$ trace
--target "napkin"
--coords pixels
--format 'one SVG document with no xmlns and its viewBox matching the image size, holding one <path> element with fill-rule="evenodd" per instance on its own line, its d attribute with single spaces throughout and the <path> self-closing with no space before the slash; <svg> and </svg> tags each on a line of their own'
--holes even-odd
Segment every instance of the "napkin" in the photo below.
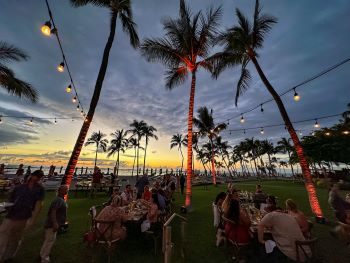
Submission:
<svg viewBox="0 0 350 263">
<path fill-rule="evenodd" d="M 275 242 L 271 240 L 267 240 L 266 242 L 265 240 L 265 247 L 266 253 L 271 253 L 273 250 L 275 246 L 276 248 L 276 244 Z"/>
</svg>

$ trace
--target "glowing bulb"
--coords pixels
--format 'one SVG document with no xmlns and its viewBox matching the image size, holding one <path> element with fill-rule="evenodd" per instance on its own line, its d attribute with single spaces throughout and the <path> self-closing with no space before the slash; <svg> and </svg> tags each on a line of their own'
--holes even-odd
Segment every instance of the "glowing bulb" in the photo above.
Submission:
<svg viewBox="0 0 350 263">
<path fill-rule="evenodd" d="M 300 130 L 299 135 L 302 136 L 302 132 Z"/>
<path fill-rule="evenodd" d="M 264 130 L 265 129 L 261 128 L 260 133 L 263 134 L 264 134 Z"/>
<path fill-rule="evenodd" d="M 246 122 L 245 121 L 244 117 L 243 116 L 242 114 L 240 121 L 242 123 Z"/>
<path fill-rule="evenodd" d="M 33 123 L 33 118 L 31 118 L 29 124 L 32 125 Z"/>
<path fill-rule="evenodd" d="M 51 34 L 51 25 L 50 21 L 47 21 L 41 28 L 41 32 L 46 36 L 50 36 Z"/>
<path fill-rule="evenodd" d="M 81 111 L 81 115 L 83 115 L 84 114 L 82 109 Z"/>
<path fill-rule="evenodd" d="M 61 62 L 57 67 L 57 71 L 62 72 L 64 72 L 64 65 L 65 67 L 64 62 Z"/>
<path fill-rule="evenodd" d="M 66 88 L 66 92 L 69 93 L 70 93 L 72 89 L 71 85 L 68 85 Z"/>
<path fill-rule="evenodd" d="M 325 134 L 326 136 L 330 136 L 331 135 L 330 132 L 326 132 Z"/>
<path fill-rule="evenodd" d="M 76 96 L 75 95 L 72 99 L 72 101 L 74 104 L 77 100 Z"/>
<path fill-rule="evenodd" d="M 300 100 L 300 96 L 296 91 L 294 88 L 294 98 L 293 96 L 294 100 L 294 101 L 298 102 Z"/>
<path fill-rule="evenodd" d="M 346 130 L 342 132 L 344 133 L 342 134 L 348 135 L 349 133 L 350 132 Z"/>
<path fill-rule="evenodd" d="M 77 105 L 76 110 L 79 111 L 80 109 L 79 105 Z"/>
<path fill-rule="evenodd" d="M 57 122 L 56 117 L 54 123 L 56 126 Z"/>
<path fill-rule="evenodd" d="M 84 121 L 87 122 L 88 122 L 88 118 L 86 117 Z"/>
<path fill-rule="evenodd" d="M 317 120 L 315 120 L 314 128 L 315 126 L 315 128 L 319 128 L 320 126 Z"/>
</svg>

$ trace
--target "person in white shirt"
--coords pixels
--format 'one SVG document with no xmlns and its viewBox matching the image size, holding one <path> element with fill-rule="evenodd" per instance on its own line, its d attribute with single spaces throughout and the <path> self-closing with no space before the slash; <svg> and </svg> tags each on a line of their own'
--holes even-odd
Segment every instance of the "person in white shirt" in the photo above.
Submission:
<svg viewBox="0 0 350 263">
<path fill-rule="evenodd" d="M 123 199 L 123 205 L 127 205 L 132 201 L 133 197 L 133 192 L 131 188 L 131 185 L 129 184 L 127 185 L 126 185 L 125 189 L 121 195 L 122 201 Z"/>
</svg>

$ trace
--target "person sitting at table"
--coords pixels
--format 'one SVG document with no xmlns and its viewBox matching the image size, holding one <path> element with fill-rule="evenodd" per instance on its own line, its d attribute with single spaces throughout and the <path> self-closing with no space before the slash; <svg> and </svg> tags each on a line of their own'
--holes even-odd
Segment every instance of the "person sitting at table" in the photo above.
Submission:
<svg viewBox="0 0 350 263">
<path fill-rule="evenodd" d="M 287 199 L 285 203 L 287 212 L 290 215 L 295 218 L 304 236 L 306 237 L 310 236 L 310 233 L 309 224 L 307 220 L 307 219 L 302 211 L 298 210 L 297 205 L 292 199 Z"/>
<path fill-rule="evenodd" d="M 251 224 L 250 218 L 245 209 L 241 208 L 238 200 L 231 199 L 228 212 L 227 211 L 226 218 L 231 221 L 225 221 L 225 232 L 226 238 L 235 242 L 239 244 L 249 244 L 250 240 L 249 228 Z"/>
<path fill-rule="evenodd" d="M 132 201 L 133 197 L 133 192 L 131 188 L 131 185 L 129 184 L 127 184 L 124 191 L 122 192 L 120 196 L 121 196 L 123 203 L 123 205 L 127 205 Z"/>
<path fill-rule="evenodd" d="M 276 210 L 265 215 L 258 225 L 258 241 L 266 246 L 264 238 L 264 232 L 267 228 L 271 232 L 274 242 L 277 247 L 274 247 L 272 252 L 270 256 L 272 259 L 268 262 L 285 262 L 288 258 L 297 261 L 297 254 L 296 250 L 295 241 L 305 241 L 305 238 L 295 218 L 286 213 L 281 210 Z M 304 247 L 305 252 L 311 256 L 311 251 L 306 247 Z M 302 257 L 300 261 L 304 261 L 303 257 L 304 255 L 302 252 L 298 254 Z M 266 244 L 271 244 L 273 241 L 268 241 L 270 242 Z M 265 252 L 262 256 L 266 256 Z"/>
<path fill-rule="evenodd" d="M 333 209 L 335 211 L 335 215 L 336 217 L 339 221 L 344 223 L 345 222 L 346 214 L 346 210 L 350 210 L 350 203 L 346 202 L 343 198 L 340 197 L 339 192 L 339 186 L 337 183 L 333 183 L 335 184 L 332 184 L 330 189 L 329 192 L 329 197 L 328 201 L 330 205 Z"/>
<path fill-rule="evenodd" d="M 262 190 L 261 185 L 257 184 L 259 185 L 256 185 L 256 190 L 254 194 L 253 199 L 254 204 L 257 209 L 260 209 L 261 205 L 261 204 L 266 202 L 267 195 Z"/>
<path fill-rule="evenodd" d="M 221 192 L 216 196 L 215 200 L 212 205 L 213 209 L 214 221 L 214 226 L 216 229 L 216 246 L 218 247 L 221 243 L 226 241 L 225 233 L 224 228 L 224 224 L 222 220 L 223 211 L 222 209 L 222 205 L 227 195 L 225 192 Z"/>
<path fill-rule="evenodd" d="M 149 182 L 147 174 L 143 174 L 136 183 L 135 186 L 137 189 L 137 199 L 143 198 L 142 197 L 142 195 L 144 191 L 145 186 L 150 184 L 149 183 Z"/>
<path fill-rule="evenodd" d="M 142 199 L 147 200 L 145 201 L 150 201 L 151 199 L 152 193 L 149 189 L 149 185 L 145 185 L 144 188 L 143 194 L 142 195 Z"/>
<path fill-rule="evenodd" d="M 275 196 L 269 195 L 266 199 L 266 205 L 267 206 L 263 207 L 262 212 L 265 214 L 275 211 L 277 209 L 277 205 Z"/>
<path fill-rule="evenodd" d="M 234 185 L 234 183 L 230 182 L 232 183 L 228 183 L 227 189 L 227 193 L 232 193 L 238 190 L 236 188 Z"/>
<path fill-rule="evenodd" d="M 151 197 L 151 201 L 149 207 L 147 215 L 147 219 L 150 223 L 152 229 L 152 225 L 156 225 L 154 224 L 158 222 L 158 216 L 160 212 L 160 207 L 158 199 L 158 195 L 155 193 L 153 193 Z"/>
<path fill-rule="evenodd" d="M 107 221 L 115 221 L 113 225 L 113 229 L 112 230 L 105 230 L 108 226 L 108 224 L 105 224 L 101 223 L 98 225 L 98 229 L 100 233 L 104 233 L 106 231 L 105 236 L 106 240 L 113 239 L 111 240 L 118 239 L 125 239 L 126 235 L 126 228 L 122 226 L 122 222 L 126 221 L 128 217 L 124 210 L 120 207 L 123 205 L 123 201 L 121 197 L 117 195 L 118 196 L 115 196 L 110 205 L 107 206 L 102 209 L 100 213 L 96 216 L 96 220 Z"/>
<path fill-rule="evenodd" d="M 95 166 L 93 176 L 92 174 L 92 179 L 91 186 L 92 186 L 90 195 L 91 195 L 92 198 L 96 189 L 101 187 L 101 180 L 103 177 L 103 176 L 99 167 Z"/>
</svg>

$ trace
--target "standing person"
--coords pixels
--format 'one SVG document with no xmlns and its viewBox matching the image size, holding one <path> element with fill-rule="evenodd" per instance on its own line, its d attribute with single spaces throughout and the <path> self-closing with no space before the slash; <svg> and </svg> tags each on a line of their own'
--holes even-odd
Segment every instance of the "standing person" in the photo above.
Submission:
<svg viewBox="0 0 350 263">
<path fill-rule="evenodd" d="M 61 226 L 65 225 L 66 219 L 67 209 L 67 205 L 64 198 L 68 191 L 68 187 L 65 185 L 61 185 L 58 190 L 58 194 L 56 198 L 52 202 L 50 206 L 44 226 L 45 230 L 45 238 L 42 246 L 40 252 L 41 262 L 46 263 L 50 262 L 50 253 L 56 239 L 57 232 Z"/>
<path fill-rule="evenodd" d="M 181 174 L 180 178 L 180 182 L 181 194 L 183 195 L 184 188 L 185 184 L 185 180 L 186 180 L 183 174 Z"/>
<path fill-rule="evenodd" d="M 29 166 L 28 165 L 27 170 L 24 177 L 24 182 L 26 182 L 31 174 L 31 166 Z"/>
<path fill-rule="evenodd" d="M 9 196 L 9 201 L 14 203 L 0 227 L 0 262 L 13 259 L 18 248 L 25 228 L 31 226 L 35 221 L 41 209 L 45 193 L 43 187 L 39 182 L 44 175 L 42 171 L 36 170 L 31 175 L 28 182 L 16 186 Z"/>
<path fill-rule="evenodd" d="M 16 177 L 20 179 L 23 175 L 24 173 L 23 164 L 20 164 L 16 172 Z"/>
<path fill-rule="evenodd" d="M 147 174 L 144 174 L 143 176 L 139 178 L 140 179 L 136 182 L 135 186 L 137 189 L 137 199 L 140 199 L 142 196 L 144 189 L 145 186 L 148 185 L 149 185 L 148 177 Z"/>
<path fill-rule="evenodd" d="M 103 177 L 103 176 L 100 169 L 98 168 L 100 167 L 95 166 L 93 175 L 92 176 L 92 183 L 91 196 L 92 198 L 96 189 L 101 187 L 101 180 Z"/>
</svg>

